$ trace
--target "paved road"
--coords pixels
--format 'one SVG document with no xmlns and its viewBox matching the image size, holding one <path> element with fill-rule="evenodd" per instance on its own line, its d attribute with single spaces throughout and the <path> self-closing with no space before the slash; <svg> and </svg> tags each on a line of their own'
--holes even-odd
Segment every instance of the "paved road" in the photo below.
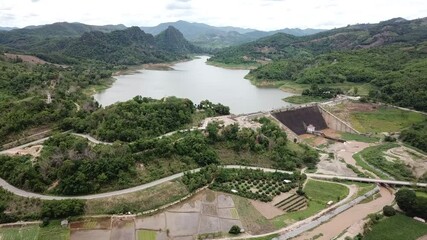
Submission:
<svg viewBox="0 0 427 240">
<path fill-rule="evenodd" d="M 22 190 L 11 185 L 4 180 L 0 178 L 0 186 L 9 191 L 15 194 L 20 196 L 27 197 L 39 198 L 45 200 L 75 199 L 96 199 L 109 197 L 136 192 L 173 180 L 177 179 L 183 176 L 183 173 L 179 173 L 148 183 L 144 184 L 134 187 L 105 193 L 95 194 L 80 196 L 55 196 L 39 194 Z M 336 176 L 332 175 L 312 174 L 307 174 L 307 176 L 313 178 L 330 180 L 335 178 L 343 180 L 357 181 L 361 182 L 382 183 L 401 185 L 414 185 L 414 183 L 401 181 L 389 180 L 374 179 L 354 177 Z M 261 169 L 265 171 L 272 172 L 276 171 L 291 174 L 293 172 L 272 169 L 266 168 L 248 167 L 236 165 L 229 165 L 223 167 L 228 168 L 240 168 Z M 417 183 L 417 185 L 423 187 L 427 187 L 427 183 Z M 198 168 L 190 171 L 195 172 L 200 171 L 200 168 Z"/>
</svg>

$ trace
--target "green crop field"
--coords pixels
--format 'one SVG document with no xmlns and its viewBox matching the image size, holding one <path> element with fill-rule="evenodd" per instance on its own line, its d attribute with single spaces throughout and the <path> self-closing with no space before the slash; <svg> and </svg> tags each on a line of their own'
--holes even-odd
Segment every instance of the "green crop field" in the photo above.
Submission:
<svg viewBox="0 0 427 240">
<path fill-rule="evenodd" d="M 328 201 L 332 201 L 336 202 L 346 197 L 349 193 L 349 189 L 345 186 L 330 182 L 325 182 L 312 180 L 308 180 L 308 181 L 304 189 L 305 192 L 308 198 L 312 200 L 317 202 L 326 204 Z"/>
<path fill-rule="evenodd" d="M 39 231 L 40 229 L 38 225 L 34 225 L 32 226 L 20 227 L 0 228 L 0 239 L 3 240 L 14 240 L 18 239 L 23 240 L 36 240 L 38 239 Z"/>
<path fill-rule="evenodd" d="M 331 200 L 335 202 L 339 199 L 345 198 L 349 193 L 349 189 L 342 185 L 331 182 L 327 182 L 312 180 L 308 180 L 307 184 L 305 185 L 304 190 L 308 199 L 308 205 L 306 209 L 294 212 L 287 213 L 283 215 L 277 217 L 271 220 L 273 224 L 277 229 L 283 227 L 287 225 L 307 218 L 319 212 L 325 208 L 327 202 Z"/>
<path fill-rule="evenodd" d="M 423 115 L 418 113 L 407 111 L 402 110 L 389 107 L 382 107 L 377 110 L 370 112 L 357 112 L 351 113 L 351 123 L 353 127 L 361 132 L 397 132 L 412 125 L 414 123 L 421 122 L 426 117 Z"/>
<path fill-rule="evenodd" d="M 385 219 L 373 226 L 372 230 L 365 235 L 363 239 L 366 240 L 376 240 L 380 239 L 385 240 L 415 240 L 424 235 L 427 234 L 427 225 L 411 218 L 401 214 L 396 215 Z"/>
<path fill-rule="evenodd" d="M 343 140 L 350 141 L 356 141 L 370 143 L 374 143 L 379 141 L 380 139 L 376 137 L 370 137 L 362 135 L 349 133 L 343 132 L 342 134 L 341 132 L 341 137 Z"/>
<path fill-rule="evenodd" d="M 138 230 L 137 232 L 138 240 L 156 240 L 156 235 L 157 235 L 156 231 L 148 230 Z"/>
</svg>

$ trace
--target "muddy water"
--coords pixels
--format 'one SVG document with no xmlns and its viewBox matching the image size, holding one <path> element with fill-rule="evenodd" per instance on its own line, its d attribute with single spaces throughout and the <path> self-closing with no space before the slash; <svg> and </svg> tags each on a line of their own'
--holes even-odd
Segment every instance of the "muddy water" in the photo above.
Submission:
<svg viewBox="0 0 427 240">
<path fill-rule="evenodd" d="M 301 235 L 296 238 L 297 240 L 310 239 L 317 235 L 322 234 L 322 236 L 315 239 L 324 240 L 328 240 L 338 235 L 353 224 L 365 218 L 368 214 L 373 213 L 379 211 L 386 205 L 390 205 L 394 200 L 394 196 L 386 189 L 381 187 L 380 190 L 381 197 L 378 198 L 370 202 L 363 204 L 359 204 L 338 215 L 330 220 L 329 222 L 325 223 L 314 229 Z"/>
</svg>

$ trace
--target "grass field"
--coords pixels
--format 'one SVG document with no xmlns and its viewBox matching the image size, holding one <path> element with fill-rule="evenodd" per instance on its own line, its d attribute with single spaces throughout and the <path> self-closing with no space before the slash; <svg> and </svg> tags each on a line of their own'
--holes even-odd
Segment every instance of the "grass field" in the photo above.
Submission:
<svg viewBox="0 0 427 240">
<path fill-rule="evenodd" d="M 24 227 L 4 228 L 0 228 L 0 239 L 3 240 L 14 240 L 18 239 L 27 240 L 36 240 L 38 239 L 39 231 L 40 229 L 38 225 L 35 225 L 31 226 Z"/>
<path fill-rule="evenodd" d="M 138 230 L 137 233 L 138 240 L 156 240 L 156 235 L 157 235 L 156 231 L 148 230 Z"/>
<path fill-rule="evenodd" d="M 264 237 L 250 238 L 250 240 L 270 240 L 279 236 L 279 234 L 272 234 Z"/>
<path fill-rule="evenodd" d="M 325 182 L 312 180 L 308 180 L 307 184 L 305 186 L 304 190 L 308 198 L 318 202 L 321 203 L 325 204 L 329 201 L 333 201 L 336 202 L 346 197 L 349 193 L 349 189 L 346 187 L 342 185 L 330 182 Z"/>
<path fill-rule="evenodd" d="M 40 228 L 38 225 L 34 225 L 22 227 L 4 228 L 0 228 L 0 239 L 3 240 L 18 240 L 16 239 L 23 240 L 68 240 L 70 237 L 70 233 L 68 228 L 62 228 L 59 221 L 52 221 L 48 226 Z"/>
<path fill-rule="evenodd" d="M 108 198 L 90 200 L 86 201 L 85 212 L 87 214 L 106 214 L 130 212 L 136 213 L 151 209 L 153 209 L 177 200 L 185 196 L 189 193 L 185 185 L 179 181 L 173 181 L 171 182 L 167 182 L 148 189 L 136 192 Z"/>
<path fill-rule="evenodd" d="M 385 219 L 373 226 L 372 230 L 365 235 L 363 239 L 366 240 L 379 240 L 377 239 L 386 240 L 415 240 L 424 235 L 427 234 L 427 225 L 411 218 L 401 214 L 396 215 Z"/>
<path fill-rule="evenodd" d="M 358 88 L 358 94 L 361 95 L 368 95 L 370 87 L 369 84 L 360 84 L 356 83 L 344 82 L 345 83 L 324 84 L 318 84 L 319 88 L 323 87 L 327 87 L 340 88 L 344 90 L 344 92 L 350 91 L 356 87 Z M 293 81 L 277 81 L 275 82 L 280 83 L 280 89 L 287 92 L 297 93 L 301 94 L 304 89 L 309 89 L 311 86 L 311 84 L 300 84 Z"/>
<path fill-rule="evenodd" d="M 343 140 L 350 141 L 356 141 L 368 143 L 374 143 L 379 141 L 380 139 L 377 137 L 370 137 L 362 135 L 349 133 L 345 132 L 343 132 L 342 134 L 341 132 L 341 137 Z"/>
<path fill-rule="evenodd" d="M 304 104 L 314 102 L 319 102 L 327 100 L 319 97 L 306 96 L 300 95 L 293 95 L 295 96 L 290 96 L 283 99 L 282 99 L 283 101 L 295 104 Z"/>
<path fill-rule="evenodd" d="M 423 115 L 418 113 L 407 111 L 405 111 L 398 109 L 384 106 L 375 111 L 365 112 L 353 112 L 350 117 L 351 125 L 356 129 L 361 132 L 367 133 L 368 132 L 397 132 L 412 125 L 414 123 L 422 121 L 426 117 Z"/>
<path fill-rule="evenodd" d="M 304 190 L 308 198 L 308 207 L 304 210 L 288 213 L 281 216 L 277 217 L 272 220 L 273 225 L 278 229 L 283 227 L 294 222 L 302 220 L 307 218 L 317 213 L 326 208 L 326 203 L 331 200 L 335 202 L 344 198 L 349 194 L 349 189 L 346 187 L 332 182 L 328 182 L 309 180 L 305 186 Z"/>
</svg>

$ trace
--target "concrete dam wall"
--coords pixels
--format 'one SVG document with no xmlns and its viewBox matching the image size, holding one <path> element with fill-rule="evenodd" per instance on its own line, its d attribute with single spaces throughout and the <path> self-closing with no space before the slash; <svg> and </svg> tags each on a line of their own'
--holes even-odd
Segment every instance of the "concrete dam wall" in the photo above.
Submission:
<svg viewBox="0 0 427 240">
<path fill-rule="evenodd" d="M 295 109 L 290 109 L 285 111 L 277 112 L 272 113 L 272 115 L 296 134 L 298 135 L 305 134 L 307 126 L 311 124 L 315 127 L 316 131 L 321 130 L 328 128 L 328 126 L 322 114 L 317 105 L 307 107 Z"/>
</svg>

